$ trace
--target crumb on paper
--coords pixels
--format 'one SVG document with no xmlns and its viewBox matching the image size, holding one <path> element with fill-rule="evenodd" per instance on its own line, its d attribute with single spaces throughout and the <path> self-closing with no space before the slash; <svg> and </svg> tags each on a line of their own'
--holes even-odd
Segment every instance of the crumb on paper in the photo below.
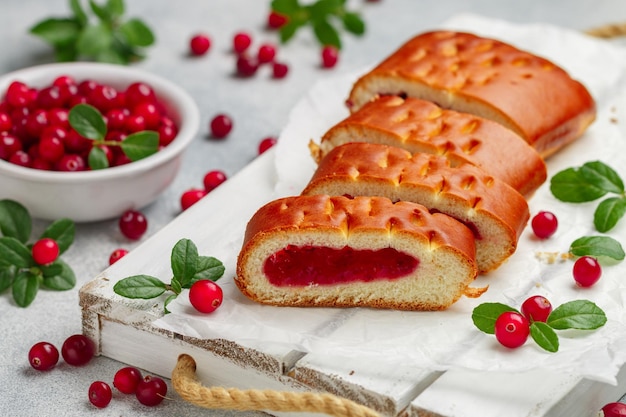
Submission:
<svg viewBox="0 0 626 417">
<path fill-rule="evenodd" d="M 559 262 L 563 262 L 571 258 L 571 254 L 567 253 L 557 252 L 536 252 L 536 258 L 548 264 L 553 264 Z"/>
</svg>

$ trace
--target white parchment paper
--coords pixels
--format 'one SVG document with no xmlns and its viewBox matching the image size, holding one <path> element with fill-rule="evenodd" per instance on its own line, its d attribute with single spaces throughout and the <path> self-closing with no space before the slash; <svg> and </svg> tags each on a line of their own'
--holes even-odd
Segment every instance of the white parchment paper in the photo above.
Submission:
<svg viewBox="0 0 626 417">
<path fill-rule="evenodd" d="M 592 220 L 596 203 L 572 204 L 558 202 L 551 196 L 547 182 L 529 201 L 531 213 L 548 209 L 556 214 L 560 222 L 557 234 L 548 240 L 538 241 L 529 229 L 521 236 L 517 252 L 497 271 L 478 278 L 475 286 L 489 285 L 489 290 L 479 299 L 463 298 L 444 312 L 405 312 L 364 309 L 296 308 L 269 307 L 252 302 L 239 293 L 232 280 L 239 247 L 235 243 L 221 257 L 227 268 L 225 278 L 220 281 L 225 293 L 223 305 L 212 315 L 202 315 L 194 312 L 186 297 L 180 297 L 168 307 L 172 312 L 154 324 L 196 338 L 226 338 L 251 347 L 273 346 L 305 352 L 377 360 L 385 357 L 403 360 L 431 370 L 465 369 L 519 372 L 538 368 L 571 374 L 615 384 L 617 373 L 626 361 L 626 266 L 619 264 L 605 267 L 600 281 L 593 288 L 582 289 L 574 285 L 571 260 L 549 261 L 551 253 L 566 253 L 572 241 L 582 236 L 595 235 Z M 587 86 L 598 103 L 598 118 L 582 138 L 548 160 L 549 177 L 563 169 L 598 159 L 610 165 L 626 179 L 626 50 L 622 47 L 575 32 L 547 25 L 518 25 L 471 15 L 460 15 L 445 23 L 442 27 L 468 31 L 505 41 L 554 61 Z M 560 349 L 555 353 L 544 352 L 530 339 L 523 347 L 513 350 L 502 348 L 494 338 L 477 330 L 471 320 L 471 312 L 480 302 L 499 301 L 518 308 L 524 299 L 535 294 L 545 295 L 555 306 L 576 299 L 592 300 L 606 312 L 609 322 L 597 331 L 559 331 Z M 348 115 L 344 102 L 350 88 L 358 74 L 343 74 L 316 84 L 294 109 L 276 147 L 276 196 L 297 195 L 307 183 L 315 168 L 307 147 L 309 140 L 318 141 L 328 128 Z M 626 244 L 626 218 L 609 235 Z"/>
</svg>

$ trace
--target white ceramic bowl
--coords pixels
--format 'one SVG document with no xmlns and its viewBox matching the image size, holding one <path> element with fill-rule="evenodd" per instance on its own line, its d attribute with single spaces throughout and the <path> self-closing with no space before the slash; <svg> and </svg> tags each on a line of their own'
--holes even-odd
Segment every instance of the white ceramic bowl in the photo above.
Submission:
<svg viewBox="0 0 626 417">
<path fill-rule="evenodd" d="M 182 89 L 173 83 L 156 75 L 131 67 L 97 63 L 60 63 L 31 67 L 0 76 L 0 96 L 2 98 L 11 81 L 18 80 L 37 88 L 51 84 L 56 77 L 64 74 L 72 76 L 78 81 L 91 79 L 122 89 L 134 82 L 141 81 L 150 85 L 178 127 L 178 135 L 171 143 L 158 152 L 144 159 L 124 165 L 99 170 L 76 172 L 59 172 L 25 168 L 0 159 L 0 199 L 12 199 L 26 206 L 33 217 L 50 220 L 66 217 L 78 222 L 96 221 L 118 217 L 127 209 L 139 209 L 154 201 L 171 183 L 179 171 L 182 154 L 199 130 L 199 111 L 193 99 Z"/>
</svg>

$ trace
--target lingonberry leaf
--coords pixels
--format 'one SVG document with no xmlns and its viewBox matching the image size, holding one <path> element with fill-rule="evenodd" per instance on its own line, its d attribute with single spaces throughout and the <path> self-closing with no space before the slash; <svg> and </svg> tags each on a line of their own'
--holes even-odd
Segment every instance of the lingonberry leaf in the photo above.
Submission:
<svg viewBox="0 0 626 417">
<path fill-rule="evenodd" d="M 583 178 L 584 178 L 590 183 L 596 184 L 597 187 L 610 193 L 623 194 L 624 192 L 624 184 L 618 173 L 614 169 L 600 161 L 593 161 L 586 163 L 580 167 L 580 172 Z"/>
<path fill-rule="evenodd" d="M 10 287 L 13 283 L 14 277 L 15 279 L 16 270 L 15 266 L 11 265 L 5 266 L 0 267 L 0 293 Z"/>
<path fill-rule="evenodd" d="M 572 202 L 576 203 L 593 201 L 605 195 L 607 191 L 597 186 L 597 184 L 587 181 L 580 172 L 579 168 L 569 168 L 555 174 L 551 179 L 550 184 L 550 189 L 553 195 L 558 199 L 565 202 Z"/>
<path fill-rule="evenodd" d="M 89 0 L 89 4 L 91 9 L 96 16 L 102 21 L 108 23 L 112 23 L 113 19 L 111 14 L 106 4 L 102 6 L 92 0 Z"/>
<path fill-rule="evenodd" d="M 43 285 L 47 288 L 54 290 L 61 291 L 72 289 L 76 283 L 76 278 L 74 273 L 70 266 L 59 258 L 52 264 L 41 268 L 43 275 Z"/>
<path fill-rule="evenodd" d="M 224 275 L 225 268 L 222 262 L 217 259 L 213 257 L 205 256 L 199 256 L 197 264 L 196 272 L 192 279 L 185 288 L 189 288 L 197 281 L 203 279 L 208 279 L 214 281 L 216 281 Z"/>
<path fill-rule="evenodd" d="M 14 238 L 4 236 L 0 238 L 0 266 L 6 266 L 13 265 L 19 268 L 28 268 L 34 265 L 34 262 L 32 258 L 31 252 L 25 244 Z"/>
<path fill-rule="evenodd" d="M 360 16 L 356 13 L 348 12 L 343 15 L 342 19 L 344 27 L 347 31 L 356 35 L 364 35 L 366 28 L 365 23 Z"/>
<path fill-rule="evenodd" d="M 626 212 L 626 197 L 624 196 L 608 198 L 600 202 L 600 203 L 596 209 L 594 215 L 594 226 L 598 231 L 603 233 L 607 232 L 613 228 Z"/>
<path fill-rule="evenodd" d="M 164 302 L 164 310 L 165 314 L 169 314 L 170 312 L 167 308 L 167 307 L 173 300 L 177 298 L 178 294 L 174 293 L 176 294 L 172 294 L 167 297 Z"/>
<path fill-rule="evenodd" d="M 123 0 L 108 0 L 105 7 L 111 18 L 113 20 L 120 18 L 125 12 L 125 6 Z"/>
<path fill-rule="evenodd" d="M 12 237 L 24 243 L 27 242 L 32 230 L 32 219 L 28 211 L 24 206 L 17 202 L 9 199 L 0 200 L 0 231 L 4 237 Z"/>
<path fill-rule="evenodd" d="M 72 11 L 74 15 L 75 20 L 82 26 L 86 25 L 88 22 L 88 17 L 83 8 L 81 4 L 80 0 L 70 0 L 70 8 Z"/>
<path fill-rule="evenodd" d="M 127 136 L 121 143 L 122 152 L 132 161 L 136 161 L 142 159 L 155 153 L 158 151 L 159 136 L 157 132 L 151 131 L 141 131 Z"/>
<path fill-rule="evenodd" d="M 35 298 L 39 288 L 39 277 L 29 270 L 23 270 L 18 272 L 13 282 L 12 289 L 13 298 L 17 305 L 21 307 L 28 307 Z"/>
<path fill-rule="evenodd" d="M 180 294 L 180 293 L 182 290 L 182 286 L 178 278 L 174 277 L 173 277 L 168 288 L 168 289 L 172 291 L 176 294 Z"/>
<path fill-rule="evenodd" d="M 324 20 L 317 20 L 313 22 L 313 27 L 314 33 L 320 44 L 325 46 L 329 45 L 334 46 L 338 49 L 341 49 L 341 42 L 340 37 L 338 32 L 328 21 Z"/>
<path fill-rule="evenodd" d="M 41 38 L 55 47 L 65 47 L 76 42 L 80 35 L 82 27 L 80 22 L 76 19 L 68 18 L 50 18 L 39 22 L 30 28 L 30 33 Z"/>
<path fill-rule="evenodd" d="M 105 24 L 98 24 L 89 26 L 83 29 L 78 38 L 76 45 L 77 50 L 80 55 L 91 56 L 96 56 L 103 51 L 110 49 L 114 38 L 113 32 L 109 26 Z"/>
<path fill-rule="evenodd" d="M 71 219 L 65 218 L 54 220 L 45 230 L 39 238 L 51 238 L 55 240 L 59 248 L 60 254 L 64 253 L 71 245 L 74 241 L 75 235 L 75 224 Z"/>
<path fill-rule="evenodd" d="M 102 115 L 95 107 L 87 104 L 78 104 L 71 109 L 68 116 L 69 123 L 80 135 L 88 139 L 97 140 L 104 140 L 107 130 L 106 124 Z"/>
<path fill-rule="evenodd" d="M 554 309 L 549 316 L 546 323 L 554 329 L 562 330 L 567 329 L 590 330 L 596 329 L 603 326 L 607 320 L 606 316 L 603 310 L 594 303 L 587 300 L 575 300 L 563 304 Z"/>
<path fill-rule="evenodd" d="M 109 167 L 109 163 L 105 151 L 101 147 L 97 146 L 93 146 L 89 152 L 88 157 L 88 164 L 91 169 L 94 170 L 104 169 Z"/>
<path fill-rule="evenodd" d="M 113 288 L 115 293 L 127 298 L 138 299 L 148 299 L 157 297 L 164 293 L 167 288 L 166 284 L 155 277 L 147 275 L 135 275 L 123 279 L 117 282 Z"/>
<path fill-rule="evenodd" d="M 559 347 L 559 340 L 555 330 L 545 323 L 535 321 L 530 324 L 530 334 L 534 341 L 542 348 L 547 351 L 552 352 L 557 352 Z"/>
<path fill-rule="evenodd" d="M 180 286 L 186 288 L 196 273 L 199 255 L 196 245 L 189 239 L 180 239 L 175 245 L 172 250 L 171 257 L 171 265 L 174 276 L 180 284 Z"/>
<path fill-rule="evenodd" d="M 155 41 L 155 36 L 149 27 L 142 21 L 138 19 L 131 19 L 119 26 L 119 31 L 123 34 L 129 45 L 133 46 L 146 47 L 151 46 Z"/>
<path fill-rule="evenodd" d="M 474 309 L 472 313 L 472 319 L 475 326 L 480 330 L 491 335 L 495 333 L 495 323 L 498 317 L 503 313 L 509 311 L 518 311 L 515 309 L 502 303 L 493 302 L 489 303 L 483 303 L 476 307 Z"/>
<path fill-rule="evenodd" d="M 620 261 L 624 259 L 625 255 L 624 251 L 620 243 L 614 239 L 608 236 L 585 236 L 575 240 L 571 245 L 569 251 L 572 255 L 579 256 L 593 256 L 598 258 L 605 257 Z"/>
</svg>

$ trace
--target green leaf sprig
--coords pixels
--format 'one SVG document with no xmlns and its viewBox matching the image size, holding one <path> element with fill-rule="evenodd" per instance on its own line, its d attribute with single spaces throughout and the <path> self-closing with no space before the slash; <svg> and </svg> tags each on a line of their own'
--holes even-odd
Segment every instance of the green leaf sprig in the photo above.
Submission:
<svg viewBox="0 0 626 417">
<path fill-rule="evenodd" d="M 358 13 L 346 9 L 346 0 L 318 0 L 306 5 L 301 5 L 298 0 L 272 0 L 271 5 L 272 11 L 287 18 L 287 22 L 279 30 L 281 42 L 285 43 L 292 39 L 299 29 L 306 26 L 310 26 L 318 42 L 323 46 L 331 45 L 338 49 L 342 47 L 340 32 L 341 28 L 350 33 L 359 36 L 363 35 L 366 28 L 364 22 Z"/>
<path fill-rule="evenodd" d="M 599 259 L 608 258 L 618 261 L 622 261 L 625 256 L 624 250 L 619 242 L 608 236 L 584 236 L 577 239 L 570 245 L 569 252 L 571 254 L 578 257 L 585 256 L 592 256 Z"/>
<path fill-rule="evenodd" d="M 68 290 L 74 287 L 76 283 L 75 275 L 71 267 L 59 258 L 49 265 L 38 265 L 33 259 L 31 250 L 32 244 L 27 243 L 32 231 L 32 219 L 27 209 L 16 201 L 5 199 L 0 201 L 0 276 L 0 293 L 11 288 L 14 301 L 19 307 L 28 307 L 34 300 L 39 289 L 43 287 L 48 289 L 61 291 Z M 64 218 L 52 222 L 44 231 L 38 239 L 51 238 L 57 242 L 60 254 L 64 253 L 73 243 L 75 232 L 75 226 L 72 220 Z"/>
<path fill-rule="evenodd" d="M 83 7 L 80 0 L 68 0 L 72 16 L 62 18 L 47 18 L 37 23 L 30 28 L 30 33 L 41 38 L 54 48 L 56 60 L 61 62 L 76 61 L 80 59 L 89 59 L 101 62 L 105 62 L 125 65 L 144 58 L 143 49 L 152 45 L 155 41 L 155 37 L 151 29 L 141 20 L 137 18 L 124 19 L 125 5 L 123 0 L 108 0 L 100 5 L 93 0 L 88 1 L 89 7 Z"/>
<path fill-rule="evenodd" d="M 557 352 L 559 348 L 559 339 L 555 330 L 575 329 L 580 330 L 594 330 L 603 326 L 607 320 L 604 311 L 593 302 L 586 300 L 575 300 L 560 305 L 552 311 L 545 322 L 531 321 L 530 326 L 530 334 L 532 338 L 540 347 L 549 352 Z M 520 313 L 514 308 L 502 303 L 483 303 L 473 309 L 472 318 L 474 325 L 481 331 L 488 334 L 495 334 L 495 321 L 502 313 L 510 311 Z"/>
<path fill-rule="evenodd" d="M 612 229 L 626 213 L 626 195 L 623 181 L 619 175 L 614 169 L 600 161 L 585 162 L 581 167 L 572 167 L 559 172 L 552 177 L 550 187 L 552 193 L 559 201 L 577 203 L 590 202 L 601 198 L 608 194 L 615 194 L 600 202 L 594 213 L 594 226 L 599 232 L 604 233 Z"/>
<path fill-rule="evenodd" d="M 221 261 L 213 257 L 199 255 L 196 245 L 190 239 L 181 239 L 174 246 L 171 253 L 171 265 L 173 276 L 169 284 L 167 284 L 156 277 L 148 275 L 135 275 L 124 278 L 117 282 L 113 288 L 115 293 L 126 298 L 137 299 L 150 299 L 158 297 L 168 291 L 174 292 L 166 298 L 164 304 L 164 312 L 168 314 L 167 305 L 179 295 L 183 288 L 188 289 L 197 281 L 206 279 L 216 281 L 224 274 L 225 269 Z"/>
<path fill-rule="evenodd" d="M 71 109 L 68 116 L 69 123 L 73 129 L 83 137 L 93 141 L 93 145 L 88 156 L 88 165 L 93 170 L 108 168 L 109 163 L 104 150 L 98 145 L 102 145 L 120 147 L 123 153 L 132 161 L 140 160 L 157 152 L 159 144 L 159 134 L 154 131 L 142 131 L 131 134 L 121 141 L 106 140 L 107 130 L 106 122 L 99 110 L 92 106 L 87 104 L 78 104 Z"/>
</svg>

